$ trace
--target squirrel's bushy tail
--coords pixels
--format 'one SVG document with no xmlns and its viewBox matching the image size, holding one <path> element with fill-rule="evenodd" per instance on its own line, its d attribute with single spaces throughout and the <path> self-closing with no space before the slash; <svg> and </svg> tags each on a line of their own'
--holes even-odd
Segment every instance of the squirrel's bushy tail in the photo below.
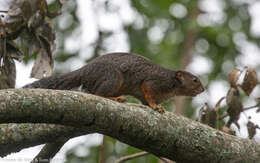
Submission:
<svg viewBox="0 0 260 163">
<path fill-rule="evenodd" d="M 67 73 L 59 75 L 52 76 L 45 78 L 39 80 L 27 85 L 23 86 L 23 88 L 43 88 L 50 89 L 67 90 L 72 89 L 80 86 L 81 84 L 81 80 L 80 69 L 78 70 Z"/>
</svg>

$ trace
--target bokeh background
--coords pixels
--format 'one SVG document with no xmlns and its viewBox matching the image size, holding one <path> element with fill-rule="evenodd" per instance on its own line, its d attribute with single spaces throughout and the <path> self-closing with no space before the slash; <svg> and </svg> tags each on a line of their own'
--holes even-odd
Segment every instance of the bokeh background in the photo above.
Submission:
<svg viewBox="0 0 260 163">
<path fill-rule="evenodd" d="M 253 0 L 163 0 L 68 0 L 62 10 L 62 15 L 51 21 L 56 30 L 55 73 L 63 73 L 79 68 L 97 56 L 112 52 L 128 52 L 140 54 L 165 67 L 172 69 L 186 69 L 199 76 L 207 90 L 203 93 L 194 98 L 176 98 L 163 104 L 167 110 L 177 112 L 195 120 L 198 115 L 198 111 L 206 101 L 213 107 L 220 98 L 226 95 L 229 88 L 228 73 L 235 68 L 242 69 L 246 66 L 253 67 L 260 75 L 260 1 Z M 139 150 L 109 137 L 105 137 L 99 134 L 93 134 L 69 140 L 52 162 L 81 162 L 96 163 L 101 156 L 107 162 L 113 162 L 122 156 L 135 153 Z M 237 135 L 245 138 L 248 136 L 246 125 L 249 119 L 260 126 L 260 113 L 256 114 L 256 109 L 252 109 L 241 114 L 239 122 L 241 130 L 232 125 L 231 128 L 236 131 Z M 30 60 L 26 63 L 17 63 L 17 88 L 35 80 L 29 78 L 33 60 Z M 37 154 L 41 146 L 25 149 L 19 153 L 7 156 L 2 161 L 12 162 L 11 160 L 21 159 L 21 161 L 28 162 Z M 249 98 L 242 92 L 244 107 L 252 106 L 257 103 L 256 98 L 260 96 L 260 90 L 258 85 Z M 161 162 L 155 156 L 150 155 L 129 161 L 133 163 L 141 162 L 154 163 Z M 0 10 L 7 9 L 10 1 L 6 0 L 0 0 Z M 260 133 L 258 129 L 254 140 L 260 141 Z M 226 105 L 224 101 L 221 107 L 225 109 Z M 50 8 L 53 1 L 49 0 Z M 135 101 L 131 97 L 129 101 Z"/>
</svg>

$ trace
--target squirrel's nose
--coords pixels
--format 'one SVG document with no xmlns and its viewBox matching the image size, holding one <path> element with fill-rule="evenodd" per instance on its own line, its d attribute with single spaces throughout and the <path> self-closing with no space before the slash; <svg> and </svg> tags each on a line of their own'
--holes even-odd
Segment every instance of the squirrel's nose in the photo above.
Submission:
<svg viewBox="0 0 260 163">
<path fill-rule="evenodd" d="M 201 92 L 204 92 L 205 89 L 202 85 L 201 90 Z"/>
<path fill-rule="evenodd" d="M 203 90 L 205 90 L 203 86 L 200 86 L 197 90 L 197 94 L 199 94 L 203 92 L 205 91 Z"/>
</svg>

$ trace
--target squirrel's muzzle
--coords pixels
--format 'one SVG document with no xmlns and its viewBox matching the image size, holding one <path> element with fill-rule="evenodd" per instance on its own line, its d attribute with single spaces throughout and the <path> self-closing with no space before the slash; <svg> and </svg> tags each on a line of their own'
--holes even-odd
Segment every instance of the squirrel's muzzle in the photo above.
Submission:
<svg viewBox="0 0 260 163">
<path fill-rule="evenodd" d="M 203 92 L 205 91 L 203 90 L 205 90 L 203 86 L 199 86 L 198 88 L 194 89 L 194 91 L 193 91 L 191 96 L 195 96 Z"/>
</svg>

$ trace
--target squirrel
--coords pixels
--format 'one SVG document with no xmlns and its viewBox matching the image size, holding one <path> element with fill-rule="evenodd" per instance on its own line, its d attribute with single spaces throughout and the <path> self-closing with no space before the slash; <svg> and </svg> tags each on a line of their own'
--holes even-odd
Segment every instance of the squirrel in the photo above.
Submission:
<svg viewBox="0 0 260 163">
<path fill-rule="evenodd" d="M 154 63 L 148 59 L 138 54 L 122 53 L 112 53 L 101 56 L 94 59 L 86 65 L 79 69 L 74 71 L 59 75 L 43 78 L 30 84 L 24 86 L 23 88 L 40 88 L 64 90 L 69 90 L 74 88 L 81 87 L 82 91 L 88 93 L 108 98 L 113 100 L 122 102 L 126 100 L 122 95 L 131 95 L 138 99 L 144 104 L 150 106 L 162 114 L 164 110 L 160 103 L 174 96 L 195 96 L 205 90 L 197 76 L 186 71 L 178 70 L 177 71 L 168 69 Z"/>
</svg>

